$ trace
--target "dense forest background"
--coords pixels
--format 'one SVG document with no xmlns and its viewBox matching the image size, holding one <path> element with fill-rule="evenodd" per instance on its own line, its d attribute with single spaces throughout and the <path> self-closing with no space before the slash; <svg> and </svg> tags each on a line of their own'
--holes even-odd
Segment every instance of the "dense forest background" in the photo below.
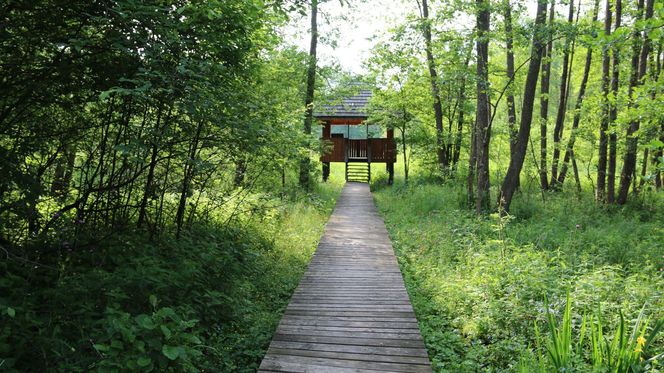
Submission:
<svg viewBox="0 0 664 373">
<path fill-rule="evenodd" d="M 344 180 L 335 166 L 330 183 L 319 183 L 317 124 L 313 119 L 314 108 L 353 92 L 359 81 L 374 89 L 369 122 L 396 130 L 399 151 L 395 186 L 387 186 L 385 170 L 375 169 L 371 184 L 390 230 L 434 368 L 440 371 L 559 371 L 567 369 L 627 372 L 662 369 L 664 300 L 664 197 L 664 115 L 663 84 L 664 4 L 659 0 L 509 1 L 410 1 L 416 10 L 377 42 L 361 76 L 319 62 L 316 47 L 333 37 L 317 33 L 319 23 L 336 21 L 326 16 L 326 7 L 341 3 L 352 14 L 356 2 L 331 0 L 105 1 L 7 1 L 0 10 L 0 370 L 17 371 L 201 371 L 253 371 L 259 363 L 289 297 L 304 270 Z M 290 21 L 309 25 L 309 51 L 298 50 L 282 31 Z"/>
</svg>

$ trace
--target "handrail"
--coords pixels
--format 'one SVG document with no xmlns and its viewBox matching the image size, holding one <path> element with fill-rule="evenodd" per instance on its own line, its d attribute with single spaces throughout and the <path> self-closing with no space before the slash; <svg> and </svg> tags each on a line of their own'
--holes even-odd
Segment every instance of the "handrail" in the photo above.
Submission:
<svg viewBox="0 0 664 373">
<path fill-rule="evenodd" d="M 360 139 L 336 138 L 331 138 L 331 143 L 332 147 L 327 150 L 321 157 L 321 161 L 326 162 L 347 162 L 350 160 L 365 160 L 369 162 L 386 163 L 396 162 L 396 147 L 393 139 L 383 138 Z"/>
</svg>

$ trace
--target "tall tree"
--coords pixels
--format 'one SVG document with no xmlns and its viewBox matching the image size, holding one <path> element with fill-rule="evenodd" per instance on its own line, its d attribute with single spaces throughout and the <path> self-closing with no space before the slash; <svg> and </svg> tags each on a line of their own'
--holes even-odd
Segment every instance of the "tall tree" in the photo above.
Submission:
<svg viewBox="0 0 664 373">
<path fill-rule="evenodd" d="M 583 74 L 574 110 L 574 114 L 572 126 L 563 161 L 557 182 L 561 185 L 564 183 L 570 160 L 571 160 L 576 139 L 581 116 L 581 111 L 592 65 L 593 47 L 592 45 L 588 45 Z M 594 25 L 598 18 L 599 4 L 599 0 L 595 0 L 592 18 L 592 26 L 594 31 Z"/>
<path fill-rule="evenodd" d="M 555 0 L 551 0 L 549 15 L 549 28 L 547 44 L 543 52 L 540 88 L 540 117 L 539 121 L 540 127 L 540 164 L 539 168 L 540 184 L 542 190 L 548 190 L 547 149 L 548 115 L 549 102 L 550 82 L 551 65 L 553 44 L 553 36 L 552 32 L 555 13 Z"/>
<path fill-rule="evenodd" d="M 507 101 L 507 115 L 510 140 L 510 156 L 512 156 L 515 148 L 517 135 L 516 122 L 516 113 L 515 100 L 513 90 L 515 70 L 514 60 L 513 37 L 513 29 L 511 7 L 510 0 L 504 0 L 503 7 L 505 28 L 506 60 L 506 72 L 510 87 L 508 88 Z"/>
<path fill-rule="evenodd" d="M 602 92 L 604 99 L 602 103 L 602 118 L 600 123 L 599 138 L 599 154 L 597 170 L 597 183 L 596 200 L 600 202 L 605 202 L 606 196 L 606 192 L 608 144 L 608 135 L 610 111 L 611 104 L 609 99 L 611 66 L 611 49 L 607 43 L 603 48 L 602 55 Z M 606 0 L 605 4 L 604 37 L 608 38 L 611 34 L 612 16 L 611 0 Z"/>
<path fill-rule="evenodd" d="M 525 158 L 532 120 L 534 105 L 534 99 L 543 51 L 546 34 L 544 27 L 546 16 L 547 0 L 538 0 L 537 8 L 532 41 L 531 56 L 528 70 L 524 87 L 523 102 L 519 129 L 514 156 L 510 158 L 509 166 L 501 187 L 498 203 L 503 211 L 509 211 L 513 196 L 518 185 L 518 181 Z"/>
<path fill-rule="evenodd" d="M 608 149 L 607 186 L 606 194 L 608 203 L 614 203 L 615 199 L 615 179 L 617 151 L 617 134 L 614 126 L 617 115 L 617 106 L 616 102 L 619 92 L 620 58 L 619 46 L 614 46 L 612 50 L 613 57 L 612 66 L 611 91 L 613 102 L 610 101 L 608 124 L 609 131 L 608 142 Z M 616 0 L 615 7 L 615 24 L 614 33 L 618 31 L 621 26 L 622 16 L 622 0 Z"/>
<path fill-rule="evenodd" d="M 317 62 L 318 26 L 317 18 L 318 16 L 318 0 L 311 0 L 311 12 L 310 14 L 311 28 L 310 32 L 311 34 L 308 65 L 305 101 L 305 116 L 303 129 L 306 136 L 311 134 L 313 118 L 313 105 L 315 89 Z M 310 156 L 303 157 L 300 163 L 299 182 L 300 186 L 306 188 L 310 188 L 311 184 L 310 169 Z"/>
<path fill-rule="evenodd" d="M 565 117 L 567 109 L 567 102 L 569 95 L 569 88 L 568 84 L 572 73 L 571 69 L 574 51 L 574 33 L 569 33 L 566 39 L 563 54 L 562 76 L 560 81 L 559 98 L 559 102 L 554 129 L 553 136 L 554 143 L 551 170 L 551 176 L 550 187 L 555 187 L 558 175 L 558 166 L 560 154 L 560 145 L 563 133 Z M 567 23 L 571 26 L 574 19 L 574 0 L 570 0 Z"/>
<path fill-rule="evenodd" d="M 421 4 L 417 1 L 420 6 L 422 21 L 422 31 L 424 36 L 427 65 L 429 72 L 434 113 L 435 118 L 436 134 L 437 154 L 439 166 L 442 172 L 446 172 L 446 169 L 449 164 L 449 159 L 444 142 L 443 125 L 443 114 L 438 76 L 433 51 L 432 39 L 431 22 L 429 15 L 429 8 L 427 0 L 422 0 Z"/>
<path fill-rule="evenodd" d="M 475 139 L 476 143 L 477 179 L 476 212 L 479 214 L 489 206 L 490 181 L 489 176 L 489 154 L 491 106 L 489 93 L 488 64 L 489 32 L 490 26 L 490 4 L 488 0 L 476 0 L 477 12 L 477 98 Z"/>
<path fill-rule="evenodd" d="M 648 56 L 650 52 L 650 41 L 647 29 L 643 34 L 638 23 L 634 25 L 635 30 L 632 34 L 632 49 L 631 70 L 628 94 L 630 108 L 638 106 L 634 91 L 637 86 L 641 84 L 646 74 L 648 62 Z M 621 205 L 626 203 L 630 186 L 636 170 L 636 162 L 638 139 L 636 132 L 639 130 L 640 122 L 638 118 L 633 118 L 627 130 L 626 147 L 621 173 L 619 190 L 616 202 Z M 645 7 L 645 21 L 651 19 L 653 15 L 654 0 L 647 0 Z M 638 0 L 637 9 L 637 15 L 636 19 L 639 20 L 643 17 L 644 0 Z"/>
</svg>

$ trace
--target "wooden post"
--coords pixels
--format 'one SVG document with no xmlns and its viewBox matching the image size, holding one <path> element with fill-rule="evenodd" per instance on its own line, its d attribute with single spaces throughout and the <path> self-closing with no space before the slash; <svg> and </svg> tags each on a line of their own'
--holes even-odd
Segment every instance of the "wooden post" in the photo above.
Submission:
<svg viewBox="0 0 664 373">
<path fill-rule="evenodd" d="M 370 124 L 366 123 L 366 144 L 367 148 L 366 151 L 367 159 L 368 177 L 368 181 L 372 180 L 371 179 L 371 165 L 372 159 L 371 144 L 371 140 L 369 136 L 369 125 Z"/>
<path fill-rule="evenodd" d="M 322 138 L 323 142 L 330 141 L 331 139 L 331 125 L 329 121 L 325 121 L 323 124 Z M 322 173 L 323 181 L 325 182 L 328 180 L 330 172 L 330 162 L 322 162 Z"/>
<path fill-rule="evenodd" d="M 387 131 L 388 146 L 387 163 L 387 169 L 389 177 L 388 178 L 388 185 L 392 185 L 394 178 L 394 163 L 393 161 L 395 156 L 396 156 L 394 152 L 395 148 L 393 145 L 394 139 L 394 129 L 390 127 Z"/>
</svg>

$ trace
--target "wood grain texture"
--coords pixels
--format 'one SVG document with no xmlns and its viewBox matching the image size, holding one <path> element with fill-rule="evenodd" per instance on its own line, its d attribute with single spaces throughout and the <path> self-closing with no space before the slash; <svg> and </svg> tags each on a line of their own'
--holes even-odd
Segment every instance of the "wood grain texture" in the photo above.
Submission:
<svg viewBox="0 0 664 373">
<path fill-rule="evenodd" d="M 431 372 L 429 360 L 384 222 L 375 207 L 368 185 L 361 183 L 347 183 L 343 190 L 310 264 L 298 287 L 293 295 L 258 372 Z"/>
</svg>

